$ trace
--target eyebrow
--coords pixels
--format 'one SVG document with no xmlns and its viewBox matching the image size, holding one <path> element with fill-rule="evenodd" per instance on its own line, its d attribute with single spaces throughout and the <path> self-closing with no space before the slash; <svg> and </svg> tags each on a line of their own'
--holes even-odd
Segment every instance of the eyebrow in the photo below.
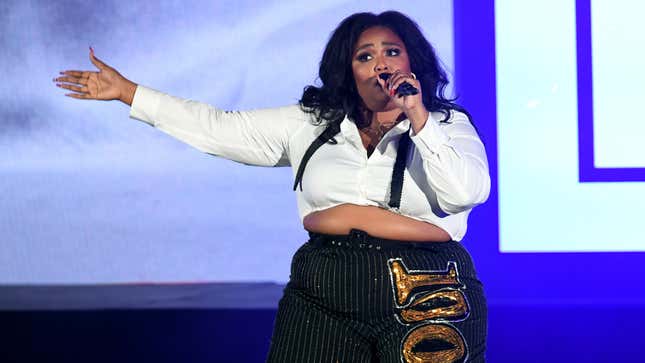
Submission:
<svg viewBox="0 0 645 363">
<path fill-rule="evenodd" d="M 369 47 L 373 47 L 375 45 L 372 43 L 366 43 L 368 44 L 364 44 L 357 48 L 354 53 L 355 53 L 361 50 Z M 402 45 L 398 43 L 394 42 L 383 42 L 380 44 L 387 46 L 395 46 L 402 47 Z"/>
</svg>

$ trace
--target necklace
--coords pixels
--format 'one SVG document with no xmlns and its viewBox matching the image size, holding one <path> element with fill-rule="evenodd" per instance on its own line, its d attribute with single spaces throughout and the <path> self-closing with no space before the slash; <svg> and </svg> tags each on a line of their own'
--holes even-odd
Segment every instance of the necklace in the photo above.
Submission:
<svg viewBox="0 0 645 363">
<path fill-rule="evenodd" d="M 394 127 L 400 121 L 396 120 L 394 121 L 381 123 L 377 123 L 376 126 L 369 126 L 362 129 L 361 130 L 366 136 L 370 138 L 373 144 L 378 143 L 384 134 Z"/>
</svg>

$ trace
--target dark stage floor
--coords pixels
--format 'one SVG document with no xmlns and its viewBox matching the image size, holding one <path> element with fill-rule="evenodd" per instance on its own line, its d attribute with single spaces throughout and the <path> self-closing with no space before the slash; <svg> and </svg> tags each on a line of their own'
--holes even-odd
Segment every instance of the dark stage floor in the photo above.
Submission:
<svg viewBox="0 0 645 363">
<path fill-rule="evenodd" d="M 267 352 L 278 300 L 283 286 L 275 284 L 214 284 L 66 286 L 0 286 L 0 362 L 263 362 Z M 489 336 L 488 361 L 493 363 L 544 362 L 645 362 L 642 356 L 645 320 L 645 304 L 603 305 L 586 302 L 566 303 L 496 302 L 489 303 Z"/>
</svg>

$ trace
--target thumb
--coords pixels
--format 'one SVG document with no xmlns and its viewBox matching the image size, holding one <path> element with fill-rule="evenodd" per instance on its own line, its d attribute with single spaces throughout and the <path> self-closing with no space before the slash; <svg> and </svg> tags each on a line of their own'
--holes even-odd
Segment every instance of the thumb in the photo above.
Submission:
<svg viewBox="0 0 645 363">
<path fill-rule="evenodd" d="M 90 60 L 98 69 L 103 70 L 107 68 L 109 67 L 101 61 L 99 59 L 95 57 L 94 52 L 92 47 L 90 45 L 90 52 L 89 56 Z"/>
<path fill-rule="evenodd" d="M 378 76 L 375 78 L 377 79 L 377 83 L 380 85 L 382 90 L 387 94 L 389 92 L 386 86 L 386 81 L 382 79 Z"/>
</svg>

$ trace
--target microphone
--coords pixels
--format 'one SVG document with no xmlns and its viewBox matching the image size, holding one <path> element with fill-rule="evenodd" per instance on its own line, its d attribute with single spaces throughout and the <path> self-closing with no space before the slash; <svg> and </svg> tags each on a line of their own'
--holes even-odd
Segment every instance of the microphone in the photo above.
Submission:
<svg viewBox="0 0 645 363">
<path fill-rule="evenodd" d="M 396 93 L 400 96 L 415 95 L 419 93 L 418 89 L 406 82 L 404 82 L 397 88 Z M 386 81 L 390 78 L 392 74 L 390 73 L 383 73 L 379 74 L 379 76 L 382 80 Z"/>
</svg>

